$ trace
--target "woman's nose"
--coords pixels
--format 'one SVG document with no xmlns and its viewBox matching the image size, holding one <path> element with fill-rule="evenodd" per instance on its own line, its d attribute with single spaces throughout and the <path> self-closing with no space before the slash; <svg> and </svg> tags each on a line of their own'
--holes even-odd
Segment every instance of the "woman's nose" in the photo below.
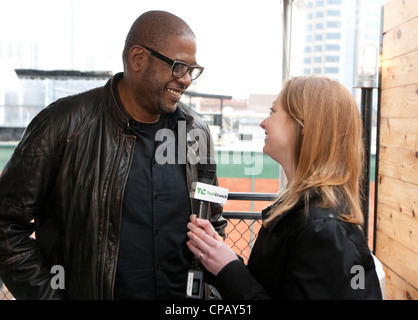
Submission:
<svg viewBox="0 0 418 320">
<path fill-rule="evenodd" d="M 264 119 L 260 124 L 260 126 L 262 129 L 266 129 L 265 128 L 267 121 L 268 118 Z"/>
</svg>

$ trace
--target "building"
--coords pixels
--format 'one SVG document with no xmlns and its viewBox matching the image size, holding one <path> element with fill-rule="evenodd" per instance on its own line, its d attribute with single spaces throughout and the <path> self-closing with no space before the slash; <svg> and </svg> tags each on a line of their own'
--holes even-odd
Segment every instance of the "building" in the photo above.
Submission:
<svg viewBox="0 0 418 320">
<path fill-rule="evenodd" d="M 341 0 L 313 0 L 307 2 L 307 14 L 303 69 L 304 75 L 315 74 L 319 74 L 340 80 L 349 87 L 352 87 L 354 56 L 355 13 L 355 9 L 356 1 L 351 0 L 347 1 Z"/>
<path fill-rule="evenodd" d="M 307 75 L 312 74 L 320 74 L 336 79 L 345 85 L 347 88 L 352 89 L 354 85 L 355 73 L 357 62 L 358 51 L 363 45 L 368 44 L 375 46 L 378 52 L 380 37 L 381 8 L 387 0 L 307 0 L 305 44 L 303 56 L 303 74 Z"/>
</svg>

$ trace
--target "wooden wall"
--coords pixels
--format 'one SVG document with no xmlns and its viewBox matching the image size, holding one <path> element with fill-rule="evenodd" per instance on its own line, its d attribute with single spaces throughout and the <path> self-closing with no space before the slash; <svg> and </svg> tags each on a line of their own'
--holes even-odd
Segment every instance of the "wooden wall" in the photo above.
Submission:
<svg viewBox="0 0 418 320">
<path fill-rule="evenodd" d="M 383 265 L 386 275 L 386 299 L 418 299 L 418 0 L 391 0 L 384 6 L 383 19 L 383 33 L 381 69 L 382 73 L 381 89 L 380 126 L 379 170 L 377 180 L 377 226 L 376 255 Z"/>
</svg>

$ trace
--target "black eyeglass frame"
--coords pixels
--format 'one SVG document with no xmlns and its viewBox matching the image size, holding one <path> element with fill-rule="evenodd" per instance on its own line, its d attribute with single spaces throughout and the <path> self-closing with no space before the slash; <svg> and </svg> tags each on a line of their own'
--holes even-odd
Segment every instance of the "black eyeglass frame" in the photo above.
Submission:
<svg viewBox="0 0 418 320">
<path fill-rule="evenodd" d="M 195 80 L 201 75 L 204 70 L 204 67 L 198 65 L 194 66 L 190 66 L 190 65 L 184 62 L 178 61 L 173 60 L 146 46 L 142 45 L 139 45 L 149 51 L 151 54 L 164 62 L 171 66 L 173 78 L 174 77 L 177 79 L 181 78 L 188 73 L 190 74 L 191 78 L 191 80 Z M 180 64 L 186 66 L 187 68 L 186 72 L 185 72 L 181 76 L 173 74 L 175 73 L 175 66 L 177 65 Z M 200 72 L 194 77 L 192 77 L 192 73 L 191 72 L 196 69 Z"/>
</svg>

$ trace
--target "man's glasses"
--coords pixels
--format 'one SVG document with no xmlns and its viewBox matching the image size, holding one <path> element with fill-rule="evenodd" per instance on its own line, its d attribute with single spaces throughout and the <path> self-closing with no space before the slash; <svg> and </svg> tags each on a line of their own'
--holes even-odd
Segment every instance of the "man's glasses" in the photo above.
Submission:
<svg viewBox="0 0 418 320">
<path fill-rule="evenodd" d="M 195 80 L 196 79 L 200 76 L 204 69 L 204 67 L 198 66 L 191 66 L 183 62 L 173 60 L 147 47 L 142 45 L 139 45 L 149 51 L 154 56 L 171 66 L 172 70 L 172 76 L 178 79 L 181 78 L 188 73 L 190 74 L 191 80 Z"/>
</svg>

